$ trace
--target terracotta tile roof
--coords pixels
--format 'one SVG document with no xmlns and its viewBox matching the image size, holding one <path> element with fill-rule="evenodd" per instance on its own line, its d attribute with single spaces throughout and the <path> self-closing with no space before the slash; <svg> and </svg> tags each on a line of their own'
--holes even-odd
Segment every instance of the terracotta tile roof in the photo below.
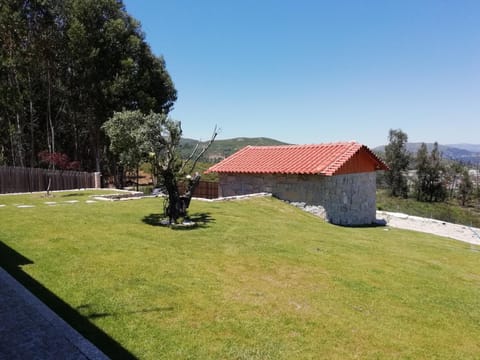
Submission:
<svg viewBox="0 0 480 360">
<path fill-rule="evenodd" d="M 339 142 L 333 143 L 310 145 L 261 146 L 247 146 L 215 165 L 209 168 L 206 172 L 231 173 L 272 174 L 318 174 L 327 176 L 331 176 L 337 174 L 347 162 L 356 155 L 361 156 L 366 159 L 372 169 L 381 170 L 387 170 L 388 168 L 373 152 L 364 145 L 354 142 Z"/>
</svg>

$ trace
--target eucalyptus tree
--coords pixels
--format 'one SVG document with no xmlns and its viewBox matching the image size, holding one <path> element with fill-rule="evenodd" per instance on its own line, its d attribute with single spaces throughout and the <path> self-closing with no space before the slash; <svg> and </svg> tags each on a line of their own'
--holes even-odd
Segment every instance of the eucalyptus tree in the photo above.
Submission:
<svg viewBox="0 0 480 360">
<path fill-rule="evenodd" d="M 415 158 L 415 168 L 416 172 L 415 189 L 416 199 L 420 201 L 425 199 L 425 194 L 427 190 L 428 186 L 428 170 L 429 166 L 428 151 L 426 144 L 422 143 L 420 147 L 417 151 Z"/>
<path fill-rule="evenodd" d="M 469 174 L 468 169 L 464 169 L 462 173 L 462 176 L 461 181 L 459 185 L 458 192 L 458 196 L 460 200 L 462 206 L 465 206 L 471 198 L 473 194 L 473 184 L 471 178 Z"/>
<path fill-rule="evenodd" d="M 463 174 L 464 168 L 465 170 L 465 165 L 458 161 L 451 161 L 445 168 L 445 178 L 448 185 L 448 192 L 449 198 L 454 198 L 454 193 L 457 188 Z"/>
<path fill-rule="evenodd" d="M 0 116 L 0 126 L 2 145 L 5 150 L 7 161 L 14 166 L 24 166 L 25 161 L 24 146 L 24 138 L 25 116 L 23 100 L 25 96 L 25 90 L 23 85 L 25 81 L 24 70 L 27 65 L 27 53 L 30 45 L 27 39 L 27 23 L 20 2 L 0 2 Z"/>
<path fill-rule="evenodd" d="M 118 110 L 141 110 L 144 114 L 152 111 L 168 114 L 176 99 L 176 92 L 163 58 L 154 55 L 146 42 L 139 23 L 127 13 L 121 0 L 1 0 L 0 5 L 0 148 L 5 164 L 17 166 L 34 166 L 39 162 L 38 153 L 44 151 L 65 153 L 72 159 L 81 161 L 83 169 L 103 170 L 106 157 L 107 140 L 101 126 Z"/>
<path fill-rule="evenodd" d="M 71 103 L 72 111 L 77 114 L 76 118 L 88 131 L 86 140 L 94 157 L 94 167 L 100 172 L 105 140 L 101 128 L 102 124 L 113 115 L 113 111 L 130 110 L 141 110 L 146 113 L 153 111 L 168 113 L 176 99 L 176 93 L 173 84 L 162 60 L 154 56 L 145 40 L 137 21 L 127 14 L 121 2 L 113 0 L 87 0 L 81 1 L 69 0 L 68 5 L 68 22 L 67 33 L 71 64 L 69 78 L 70 86 L 76 96 L 76 101 Z"/>
<path fill-rule="evenodd" d="M 442 156 L 439 150 L 437 141 L 435 142 L 430 153 L 428 151 L 426 144 L 422 143 L 416 155 L 415 161 L 416 165 L 417 178 L 415 187 L 417 200 L 430 202 L 439 201 L 445 201 L 447 194 L 446 187 L 444 183 L 444 177 L 445 169 L 442 160 Z"/>
<path fill-rule="evenodd" d="M 385 149 L 385 158 L 390 170 L 386 172 L 385 177 L 391 196 L 404 197 L 408 197 L 408 186 L 405 171 L 406 173 L 409 163 L 409 155 L 406 146 L 408 139 L 408 135 L 399 129 L 396 130 L 390 129 L 389 134 L 389 142 Z"/>
<path fill-rule="evenodd" d="M 15 166 L 35 165 L 37 152 L 47 147 L 54 152 L 55 119 L 59 117 L 58 106 L 63 100 L 61 80 L 61 66 L 64 53 L 63 32 L 63 2 L 58 0 L 35 1 L 31 0 L 19 1 L 5 0 L 0 3 L 0 105 L 0 123 L 7 136 L 1 136 L 4 142 L 0 145 L 8 149 L 7 162 Z"/>
</svg>

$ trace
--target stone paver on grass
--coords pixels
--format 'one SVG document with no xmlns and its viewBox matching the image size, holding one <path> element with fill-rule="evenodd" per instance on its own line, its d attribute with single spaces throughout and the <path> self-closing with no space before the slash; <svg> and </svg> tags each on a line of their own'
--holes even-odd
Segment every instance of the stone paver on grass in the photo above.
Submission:
<svg viewBox="0 0 480 360">
<path fill-rule="evenodd" d="M 49 206 L 63 205 L 61 204 L 67 205 L 76 204 L 80 202 L 79 200 L 67 200 L 69 201 L 64 201 L 60 203 L 56 202 L 45 202 L 42 204 Z M 32 208 L 36 207 L 36 205 L 24 204 L 12 204 L 10 205 L 19 208 Z M 98 202 L 99 201 L 93 200 L 85 200 L 86 205 L 87 204 L 93 204 Z M 4 208 L 9 207 L 5 204 L 0 204 L 0 208 Z"/>
</svg>

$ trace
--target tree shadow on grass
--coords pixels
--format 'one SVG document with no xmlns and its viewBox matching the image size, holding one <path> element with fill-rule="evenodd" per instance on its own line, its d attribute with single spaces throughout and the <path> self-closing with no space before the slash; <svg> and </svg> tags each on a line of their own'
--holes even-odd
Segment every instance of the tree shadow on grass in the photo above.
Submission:
<svg viewBox="0 0 480 360">
<path fill-rule="evenodd" d="M 95 312 L 90 304 L 84 304 L 77 307 L 76 309 L 83 312 L 88 319 L 94 319 L 107 317 L 114 316 L 125 315 L 129 315 L 143 313 L 161 312 L 174 311 L 174 306 L 165 307 L 161 307 L 131 311 L 125 311 L 109 313 L 110 312 Z"/>
<path fill-rule="evenodd" d="M 141 221 L 152 226 L 157 226 L 170 227 L 176 230 L 190 230 L 198 228 L 206 228 L 209 224 L 214 222 L 216 220 L 211 217 L 210 213 L 195 213 L 188 216 L 185 220 L 185 222 L 192 222 L 196 224 L 193 226 L 183 226 L 179 224 L 175 226 L 171 226 L 166 219 L 163 214 L 150 214 L 146 216 Z"/>
<path fill-rule="evenodd" d="M 83 316 L 76 310 L 57 296 L 44 286 L 22 270 L 21 265 L 33 264 L 33 261 L 25 257 L 0 241 L 0 266 L 6 271 L 41 301 L 45 304 L 77 331 L 101 350 L 104 354 L 113 359 L 136 359 L 136 357 L 123 347 L 116 341 L 88 320 L 88 318 Z"/>
<path fill-rule="evenodd" d="M 59 194 L 59 197 L 63 197 L 61 198 L 68 197 L 79 197 L 80 194 L 84 194 L 82 193 L 78 192 L 80 193 L 61 194 Z"/>
</svg>

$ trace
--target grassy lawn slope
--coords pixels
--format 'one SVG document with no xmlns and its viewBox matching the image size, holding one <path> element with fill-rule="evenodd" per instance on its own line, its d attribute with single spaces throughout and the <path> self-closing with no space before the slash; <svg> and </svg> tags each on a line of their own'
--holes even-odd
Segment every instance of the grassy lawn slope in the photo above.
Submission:
<svg viewBox="0 0 480 360">
<path fill-rule="evenodd" d="M 192 201 L 190 214 L 202 222 L 194 230 L 174 230 L 156 226 L 162 206 L 162 199 L 85 203 L 90 193 L 57 193 L 54 199 L 45 200 L 38 195 L 0 197 L 0 228 L 0 245 L 23 257 L 22 270 L 81 316 L 66 319 L 113 357 L 116 351 L 97 338 L 84 323 L 86 319 L 136 357 L 144 359 L 297 359 L 412 358 L 475 359 L 480 355 L 480 247 L 425 234 L 381 227 L 363 228 L 347 228 L 330 225 L 311 215 L 277 200 L 268 198 L 212 203 Z M 12 271 L 18 264 L 4 253 L 0 258 L 0 265 Z M 11 204 L 34 204 L 34 208 L 17 208 Z M 44 201 L 57 201 L 57 206 L 47 206 Z M 79 203 L 63 203 L 67 200 L 79 200 Z"/>
</svg>

